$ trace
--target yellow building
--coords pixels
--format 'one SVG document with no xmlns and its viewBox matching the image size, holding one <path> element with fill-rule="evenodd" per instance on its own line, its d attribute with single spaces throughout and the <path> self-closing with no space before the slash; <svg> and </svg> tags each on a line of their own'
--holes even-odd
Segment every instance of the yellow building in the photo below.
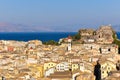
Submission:
<svg viewBox="0 0 120 80">
<path fill-rule="evenodd" d="M 44 71 L 43 64 L 42 66 L 39 66 L 35 67 L 39 70 L 40 74 L 40 77 L 43 77 L 44 75 Z"/>
<path fill-rule="evenodd" d="M 56 63 L 54 62 L 47 62 L 45 63 L 44 64 L 44 71 L 51 68 L 56 66 Z"/>
<path fill-rule="evenodd" d="M 30 64 L 29 67 L 30 71 L 31 69 L 32 75 L 34 75 L 35 78 L 40 78 L 44 77 L 44 66 L 39 64 Z"/>
<path fill-rule="evenodd" d="M 102 79 L 106 78 L 109 74 L 109 72 L 116 70 L 116 64 L 114 62 L 106 60 L 107 61 L 100 61 L 101 69 L 101 79 Z"/>
<path fill-rule="evenodd" d="M 71 66 L 72 71 L 77 70 L 79 68 L 79 64 L 77 63 L 72 63 Z"/>
</svg>

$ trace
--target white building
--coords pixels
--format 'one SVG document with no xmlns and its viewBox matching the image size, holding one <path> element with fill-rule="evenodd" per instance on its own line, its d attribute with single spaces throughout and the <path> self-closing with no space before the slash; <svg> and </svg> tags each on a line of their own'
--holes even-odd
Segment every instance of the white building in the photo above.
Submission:
<svg viewBox="0 0 120 80">
<path fill-rule="evenodd" d="M 44 76 L 46 77 L 51 75 L 49 74 L 54 74 L 55 70 L 54 66 L 53 68 L 51 68 L 45 71 Z"/>
<path fill-rule="evenodd" d="M 68 71 L 70 66 L 69 67 L 69 63 L 67 62 L 62 62 L 56 65 L 56 71 L 61 71 L 59 72 L 64 71 Z"/>
<path fill-rule="evenodd" d="M 68 39 L 68 51 L 71 51 L 72 43 L 71 45 L 72 39 Z"/>
<path fill-rule="evenodd" d="M 80 63 L 79 65 L 79 69 L 84 72 L 85 69 L 84 64 L 85 63 Z"/>
<path fill-rule="evenodd" d="M 29 58 L 25 61 L 27 61 L 27 64 L 37 64 L 37 60 L 33 58 Z"/>
</svg>

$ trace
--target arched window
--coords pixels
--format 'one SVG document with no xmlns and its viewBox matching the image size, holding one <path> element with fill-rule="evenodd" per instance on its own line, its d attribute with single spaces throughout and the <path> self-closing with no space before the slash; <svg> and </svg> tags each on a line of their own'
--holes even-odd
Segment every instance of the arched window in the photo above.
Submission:
<svg viewBox="0 0 120 80">
<path fill-rule="evenodd" d="M 108 50 L 109 51 L 111 51 L 110 47 Z"/>
<path fill-rule="evenodd" d="M 100 47 L 99 50 L 101 54 L 102 52 L 101 48 Z"/>
<path fill-rule="evenodd" d="M 91 49 L 92 51 L 92 47 L 91 45 Z"/>
<path fill-rule="evenodd" d="M 99 37 L 100 39 L 100 34 Z"/>
</svg>

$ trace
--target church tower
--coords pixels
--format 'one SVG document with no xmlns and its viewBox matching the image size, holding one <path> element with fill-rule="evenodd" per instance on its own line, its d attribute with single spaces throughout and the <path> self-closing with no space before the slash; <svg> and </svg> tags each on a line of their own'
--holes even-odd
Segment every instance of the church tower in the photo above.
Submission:
<svg viewBox="0 0 120 80">
<path fill-rule="evenodd" d="M 70 35 L 68 38 L 68 48 L 67 46 L 68 51 L 71 51 L 72 46 L 71 41 L 72 43 L 72 39 Z"/>
</svg>

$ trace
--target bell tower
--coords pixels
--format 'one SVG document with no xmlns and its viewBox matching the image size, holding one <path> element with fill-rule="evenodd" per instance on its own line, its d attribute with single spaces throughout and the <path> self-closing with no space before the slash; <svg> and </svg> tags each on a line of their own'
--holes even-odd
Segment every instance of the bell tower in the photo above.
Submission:
<svg viewBox="0 0 120 80">
<path fill-rule="evenodd" d="M 72 46 L 71 41 L 72 43 L 72 39 L 70 35 L 68 38 L 68 48 L 67 46 L 68 51 L 71 51 Z"/>
</svg>

